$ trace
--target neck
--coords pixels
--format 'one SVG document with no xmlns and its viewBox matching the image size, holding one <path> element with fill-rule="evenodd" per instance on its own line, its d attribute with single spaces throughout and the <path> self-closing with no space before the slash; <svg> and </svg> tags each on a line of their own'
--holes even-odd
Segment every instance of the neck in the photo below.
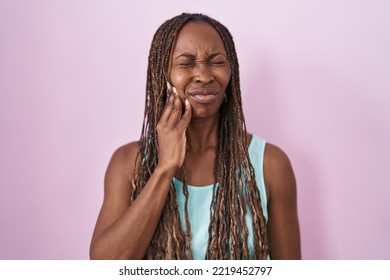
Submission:
<svg viewBox="0 0 390 280">
<path fill-rule="evenodd" d="M 214 115 L 207 118 L 201 119 L 192 119 L 190 124 L 187 130 L 186 137 L 187 135 L 187 148 L 188 152 L 200 152 L 205 151 L 210 148 L 215 148 L 218 143 L 218 131 L 219 117 L 219 113 Z"/>
</svg>

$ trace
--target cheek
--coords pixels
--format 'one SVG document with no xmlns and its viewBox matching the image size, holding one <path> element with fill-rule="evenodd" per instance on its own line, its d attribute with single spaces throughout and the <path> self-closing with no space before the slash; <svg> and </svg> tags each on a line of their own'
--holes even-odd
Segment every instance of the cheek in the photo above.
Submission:
<svg viewBox="0 0 390 280">
<path fill-rule="evenodd" d="M 186 73 L 178 71 L 171 71 L 170 78 L 171 81 L 173 85 L 178 91 L 180 96 L 185 96 L 185 93 L 184 95 L 186 85 L 189 83 L 189 75 Z"/>
<path fill-rule="evenodd" d="M 231 72 L 229 68 L 225 69 L 221 69 L 218 74 L 219 81 L 221 82 L 222 86 L 226 88 L 229 82 L 230 82 L 231 76 Z"/>
<path fill-rule="evenodd" d="M 170 79 L 171 77 L 171 80 L 174 86 L 178 87 L 178 86 L 183 84 L 186 79 L 185 75 L 184 75 L 181 73 L 172 73 Z"/>
</svg>

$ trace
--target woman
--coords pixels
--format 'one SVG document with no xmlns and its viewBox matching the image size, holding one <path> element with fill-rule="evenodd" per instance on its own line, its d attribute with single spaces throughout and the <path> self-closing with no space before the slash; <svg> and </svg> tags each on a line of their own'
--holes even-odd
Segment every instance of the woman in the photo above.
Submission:
<svg viewBox="0 0 390 280">
<path fill-rule="evenodd" d="M 106 172 L 104 201 L 97 222 L 91 244 L 90 257 L 97 259 L 300 259 L 300 242 L 296 200 L 296 189 L 294 175 L 287 156 L 277 147 L 247 133 L 242 109 L 237 56 L 232 37 L 227 29 L 217 21 L 201 14 L 182 14 L 167 21 L 158 29 L 153 39 L 149 57 L 144 124 L 140 140 L 119 148 L 113 155 Z"/>
</svg>

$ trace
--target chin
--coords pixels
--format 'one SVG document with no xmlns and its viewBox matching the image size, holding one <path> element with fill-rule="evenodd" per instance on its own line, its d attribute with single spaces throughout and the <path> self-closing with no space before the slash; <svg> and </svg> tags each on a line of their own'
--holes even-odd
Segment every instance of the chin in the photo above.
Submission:
<svg viewBox="0 0 390 280">
<path fill-rule="evenodd" d="M 201 119 L 206 119 L 212 117 L 218 116 L 219 115 L 219 111 L 222 103 L 222 100 L 217 100 L 219 101 L 208 104 L 191 104 L 192 108 L 192 118 Z"/>
<path fill-rule="evenodd" d="M 203 108 L 195 109 L 193 108 L 192 114 L 192 118 L 199 119 L 205 119 L 219 115 L 219 108 L 217 109 L 212 110 Z"/>
</svg>

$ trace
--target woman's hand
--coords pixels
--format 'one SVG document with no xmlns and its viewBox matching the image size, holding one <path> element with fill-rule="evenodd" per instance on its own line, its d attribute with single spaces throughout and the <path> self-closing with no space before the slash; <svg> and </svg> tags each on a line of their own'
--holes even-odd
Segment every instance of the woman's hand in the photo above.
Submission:
<svg viewBox="0 0 390 280">
<path fill-rule="evenodd" d="M 191 106 L 187 99 L 185 101 L 185 111 L 183 115 L 183 103 L 178 94 L 176 88 L 172 87 L 168 84 L 168 101 L 161 117 L 157 125 L 159 167 L 166 168 L 173 171 L 183 166 L 186 152 L 186 130 L 190 122 L 192 111 Z"/>
</svg>

